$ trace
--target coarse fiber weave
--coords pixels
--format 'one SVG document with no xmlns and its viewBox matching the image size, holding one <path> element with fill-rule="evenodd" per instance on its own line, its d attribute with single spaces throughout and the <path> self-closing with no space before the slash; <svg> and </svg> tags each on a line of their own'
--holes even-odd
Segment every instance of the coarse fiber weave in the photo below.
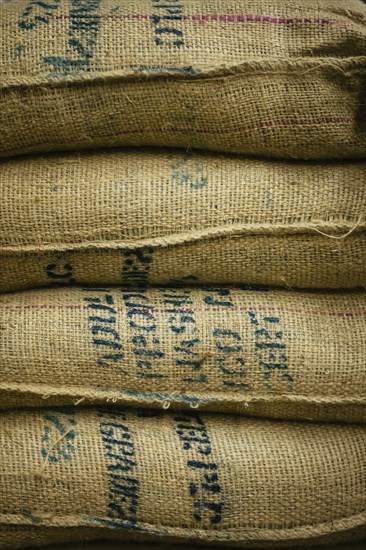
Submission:
<svg viewBox="0 0 366 550">
<path fill-rule="evenodd" d="M 0 156 L 42 151 L 124 145 L 151 145 L 188 147 L 245 154 L 293 158 L 366 158 L 366 4 L 360 0 L 294 0 L 287 2 L 280 0 L 57 0 L 50 2 L 35 2 L 26 0 L 0 6 Z"/>
<path fill-rule="evenodd" d="M 236 289 L 182 289 L 164 288 L 145 290 L 76 288 L 29 291 L 0 296 L 0 408 L 65 405 L 75 403 L 84 405 L 114 403 L 125 405 L 183 408 L 196 407 L 213 411 L 282 418 L 366 422 L 366 292 L 322 293 L 275 291 L 252 291 Z"/>
<path fill-rule="evenodd" d="M 113 540 L 130 537 L 131 533 L 142 540 L 157 537 L 159 541 L 205 542 L 244 546 L 303 546 L 317 542 L 327 543 L 360 538 L 365 534 L 366 516 L 366 429 L 360 426 L 247 420 L 243 417 L 175 412 L 83 410 L 62 409 L 2 413 L 0 437 L 0 549 L 17 548 L 31 544 L 55 542 L 76 537 L 79 529 L 90 540 L 104 536 Z"/>
<path fill-rule="evenodd" d="M 58 284 L 127 285 L 136 286 L 178 284 L 244 284 L 285 286 L 289 288 L 352 288 L 366 286 L 366 163 L 358 162 L 311 163 L 285 162 L 170 151 L 139 151 L 126 149 L 122 151 L 47 156 L 3 161 L 0 168 L 0 292 Z"/>
</svg>

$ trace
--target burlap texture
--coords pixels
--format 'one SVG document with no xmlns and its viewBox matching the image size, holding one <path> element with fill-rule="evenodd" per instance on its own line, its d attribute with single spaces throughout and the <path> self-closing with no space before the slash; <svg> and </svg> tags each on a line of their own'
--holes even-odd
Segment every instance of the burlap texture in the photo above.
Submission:
<svg viewBox="0 0 366 550">
<path fill-rule="evenodd" d="M 38 528 L 79 527 L 110 529 L 110 537 L 127 536 L 129 531 L 145 536 L 157 535 L 171 538 L 245 545 L 302 541 L 305 545 L 320 536 L 333 535 L 357 528 L 365 534 L 366 478 L 366 431 L 362 426 L 258 421 L 233 416 L 176 412 L 77 410 L 65 408 L 61 411 L 55 409 L 5 413 L 1 415 L 0 525 Z"/>
<path fill-rule="evenodd" d="M 222 544 L 215 542 L 214 544 L 201 541 L 197 543 L 191 539 L 188 544 L 184 540 L 165 542 L 166 538 L 161 543 L 161 537 L 144 535 L 143 538 L 135 533 L 125 537 L 119 532 L 117 536 L 113 530 L 81 527 L 75 528 L 46 528 L 29 526 L 23 527 L 15 526 L 11 527 L 0 528 L 1 536 L 6 549 L 6 543 L 12 550 L 23 548 L 27 544 L 45 547 L 49 550 L 65 550 L 63 545 L 67 544 L 67 550 L 122 550 L 171 550 L 189 550 L 193 548 L 197 550 L 223 548 Z M 345 535 L 347 542 L 342 543 L 342 534 L 338 531 L 333 538 L 338 542 L 333 546 L 332 535 L 326 535 L 324 545 L 321 538 L 317 538 L 315 543 L 310 546 L 306 545 L 307 550 L 364 550 L 364 542 L 358 542 L 360 529 L 355 529 L 356 543 L 349 529 Z M 304 543 L 285 541 L 280 548 L 276 544 L 266 543 L 266 548 L 288 549 L 293 550 L 304 547 Z M 257 544 L 253 542 L 249 547 L 258 549 L 263 548 L 262 543 Z M 47 542 L 51 540 L 63 541 L 57 545 Z M 244 547 L 233 543 L 228 548 Z"/>
<path fill-rule="evenodd" d="M 182 289 L 164 288 L 144 290 L 75 288 L 28 291 L 0 296 L 0 360 L 1 366 L 0 399 L 2 408 L 72 404 L 116 403 L 124 405 L 183 408 L 196 407 L 213 411 L 296 419 L 366 421 L 366 382 L 364 374 L 366 359 L 366 291 L 338 293 L 271 291 L 252 291 L 236 289 Z"/>
<path fill-rule="evenodd" d="M 69 2 L 57 0 L 51 3 L 18 2 L 1 6 L 0 62 L 0 156 L 30 152 L 121 145 L 156 145 L 200 148 L 255 155 L 295 158 L 364 158 L 366 154 L 365 107 L 366 59 L 365 52 L 366 6 L 359 0 L 323 0 L 294 1 L 285 3 L 281 0 L 173 0 L 167 2 L 156 0 L 73 0 Z"/>
<path fill-rule="evenodd" d="M 59 284 L 118 284 L 138 286 L 163 284 L 258 284 L 294 287 L 349 288 L 366 285 L 366 163 L 314 163 L 276 162 L 233 157 L 165 151 L 124 151 L 7 160 L 0 166 L 0 291 L 5 292 L 27 288 Z"/>
</svg>

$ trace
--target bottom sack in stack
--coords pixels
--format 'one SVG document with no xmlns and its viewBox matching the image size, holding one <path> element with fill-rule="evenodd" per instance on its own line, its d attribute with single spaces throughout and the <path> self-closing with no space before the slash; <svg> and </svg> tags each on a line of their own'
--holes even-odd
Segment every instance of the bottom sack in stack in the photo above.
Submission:
<svg viewBox="0 0 366 550">
<path fill-rule="evenodd" d="M 366 430 L 363 426 L 249 419 L 235 415 L 199 414 L 195 412 L 142 411 L 94 409 L 71 408 L 1 412 L 0 449 L 0 545 L 2 549 L 86 539 L 179 541 L 246 546 L 290 546 L 358 540 L 366 535 Z"/>
<path fill-rule="evenodd" d="M 214 412 L 230 412 L 276 418 L 366 422 L 366 380 L 364 375 L 366 360 L 366 292 L 293 292 L 277 290 L 258 291 L 228 288 L 185 289 L 181 288 L 127 289 L 64 288 L 27 291 L 0 296 L 0 408 L 58 406 L 78 404 L 95 405 L 113 401 L 119 405 L 182 408 L 196 407 Z"/>
</svg>

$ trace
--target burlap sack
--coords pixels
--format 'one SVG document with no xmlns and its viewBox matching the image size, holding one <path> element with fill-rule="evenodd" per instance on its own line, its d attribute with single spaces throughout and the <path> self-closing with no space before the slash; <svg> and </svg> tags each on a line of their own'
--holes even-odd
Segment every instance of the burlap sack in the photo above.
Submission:
<svg viewBox="0 0 366 550">
<path fill-rule="evenodd" d="M 366 163 L 305 163 L 275 162 L 210 155 L 126 150 L 115 152 L 19 159 L 3 162 L 0 169 L 0 291 L 5 292 L 39 286 L 79 283 L 83 285 L 130 284 L 134 286 L 178 284 L 249 284 L 332 288 L 366 286 Z"/>
<path fill-rule="evenodd" d="M 57 527 L 72 536 L 79 526 L 91 540 L 108 532 L 111 539 L 127 538 L 131 532 L 142 539 L 156 536 L 161 541 L 166 539 L 229 544 L 235 543 L 241 546 L 299 544 L 366 535 L 366 430 L 361 426 L 260 421 L 231 416 L 176 412 L 83 410 L 67 409 L 60 410 L 47 409 L 34 412 L 10 412 L 1 414 L 0 443 L 0 543 L 2 549 L 9 547 L 7 528 L 12 527 L 11 549 L 24 543 L 24 527 L 32 529 L 26 544 L 36 543 L 39 529 L 41 542 L 57 542 Z"/>
<path fill-rule="evenodd" d="M 0 60 L 0 156 L 41 151 L 123 145 L 156 145 L 200 148 L 256 155 L 294 158 L 366 158 L 366 110 L 365 97 L 366 71 L 366 5 L 360 0 L 305 0 L 214 0 L 56 0 L 52 2 L 34 2 L 30 0 L 1 6 Z"/>
<path fill-rule="evenodd" d="M 77 403 L 82 405 L 112 402 L 125 405 L 184 408 L 197 407 L 213 411 L 238 412 L 250 415 L 321 420 L 366 421 L 366 292 L 320 294 L 282 291 L 249 291 L 237 289 L 181 289 L 165 288 L 146 290 L 73 288 L 30 291 L 0 296 L 0 407 L 46 406 Z"/>
</svg>

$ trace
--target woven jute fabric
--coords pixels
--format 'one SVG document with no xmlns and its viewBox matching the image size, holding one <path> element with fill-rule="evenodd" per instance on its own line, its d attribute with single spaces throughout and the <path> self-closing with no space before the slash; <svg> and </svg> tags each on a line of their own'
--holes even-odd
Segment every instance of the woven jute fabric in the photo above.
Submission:
<svg viewBox="0 0 366 550">
<path fill-rule="evenodd" d="M 7 408 L 72 404 L 107 404 L 183 408 L 193 407 L 213 411 L 294 419 L 366 421 L 366 382 L 364 374 L 366 359 L 366 292 L 322 293 L 317 292 L 257 291 L 224 288 L 188 289 L 163 288 L 146 290 L 73 288 L 27 291 L 0 296 L 0 362 L 1 366 L 0 407 Z"/>
<path fill-rule="evenodd" d="M 178 540 L 215 542 L 251 546 L 256 543 L 281 546 L 285 542 L 308 544 L 322 537 L 325 543 L 328 535 L 334 539 L 365 534 L 366 514 L 366 431 L 364 427 L 351 425 L 261 421 L 235 416 L 178 412 L 89 409 L 79 411 L 71 408 L 2 413 L 0 437 L 0 529 L 13 528 L 13 546 L 17 539 L 17 528 L 32 527 L 34 535 L 40 528 L 44 541 L 49 527 L 51 536 L 55 536 L 54 528 L 64 527 L 64 533 L 79 527 L 87 528 L 89 538 L 93 538 L 93 528 L 106 530 L 111 538 L 126 537 L 131 531 L 141 537 L 160 536 Z"/>
<path fill-rule="evenodd" d="M 6 160 L 0 165 L 0 291 L 6 292 L 33 287 L 60 284 L 127 285 L 138 286 L 163 284 L 249 284 L 299 287 L 333 288 L 366 286 L 366 163 L 309 163 L 274 161 L 171 151 L 131 150 L 61 155 Z"/>
<path fill-rule="evenodd" d="M 155 145 L 189 147 L 255 155 L 295 158 L 366 158 L 365 98 L 366 68 L 365 42 L 366 32 L 366 5 L 360 0 L 300 0 L 168 0 L 72 0 L 68 2 L 57 0 L 48 3 L 25 1 L 1 5 L 0 62 L 0 156 L 31 152 L 122 145 Z"/>
</svg>

